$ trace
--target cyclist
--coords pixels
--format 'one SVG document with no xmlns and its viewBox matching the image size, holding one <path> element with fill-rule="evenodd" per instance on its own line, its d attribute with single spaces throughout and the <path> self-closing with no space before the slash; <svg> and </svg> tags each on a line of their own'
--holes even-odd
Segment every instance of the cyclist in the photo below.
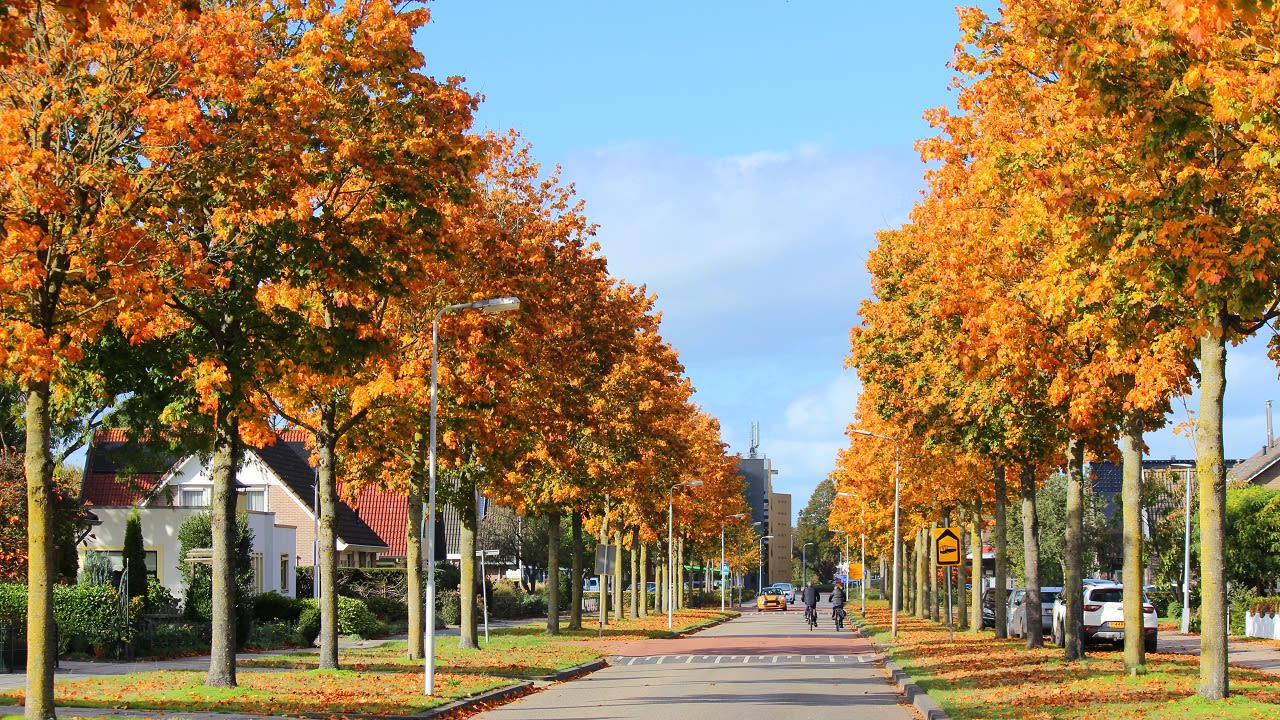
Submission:
<svg viewBox="0 0 1280 720">
<path fill-rule="evenodd" d="M 809 624 L 811 629 L 816 628 L 817 620 L 816 606 L 819 598 L 818 590 L 813 586 L 812 581 L 808 581 L 802 591 L 801 595 L 805 610 L 805 614 L 806 620 Z"/>
<path fill-rule="evenodd" d="M 830 601 L 832 605 L 832 617 L 838 630 L 842 629 L 843 621 L 845 613 L 843 608 L 845 601 L 845 592 L 841 581 L 838 578 L 830 595 Z"/>
</svg>

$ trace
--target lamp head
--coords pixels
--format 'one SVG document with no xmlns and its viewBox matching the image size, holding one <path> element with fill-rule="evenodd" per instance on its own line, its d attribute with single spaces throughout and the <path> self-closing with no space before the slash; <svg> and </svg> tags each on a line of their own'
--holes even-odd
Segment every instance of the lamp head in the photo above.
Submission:
<svg viewBox="0 0 1280 720">
<path fill-rule="evenodd" d="M 508 296 L 481 300 L 470 304 L 472 308 L 477 309 L 486 314 L 492 314 L 517 310 L 520 308 L 520 301 L 518 297 Z"/>
<path fill-rule="evenodd" d="M 702 486 L 704 483 L 700 480 L 691 480 L 680 483 L 682 486 L 689 487 L 695 487 Z"/>
</svg>

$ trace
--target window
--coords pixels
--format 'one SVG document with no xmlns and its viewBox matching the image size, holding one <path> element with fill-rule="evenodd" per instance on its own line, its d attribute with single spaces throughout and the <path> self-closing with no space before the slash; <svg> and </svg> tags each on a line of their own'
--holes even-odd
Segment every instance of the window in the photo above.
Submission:
<svg viewBox="0 0 1280 720">
<path fill-rule="evenodd" d="M 281 554 L 280 559 L 279 591 L 283 594 L 287 594 L 290 588 L 289 581 L 289 570 L 290 566 L 288 554 Z"/>
<path fill-rule="evenodd" d="M 205 507 L 209 506 L 209 488 L 183 488 L 180 492 L 180 505 L 183 507 Z"/>
<path fill-rule="evenodd" d="M 113 573 L 116 573 L 114 582 L 118 582 L 119 578 L 118 574 L 123 573 L 124 566 L 123 555 L 122 551 L 116 550 L 97 550 L 100 554 L 105 556 L 110 560 Z M 149 575 L 158 579 L 158 551 L 151 550 L 144 551 L 145 563 L 146 568 Z"/>
<path fill-rule="evenodd" d="M 243 491 L 246 503 L 246 510 L 250 511 L 263 512 L 267 511 L 266 500 L 266 492 L 265 488 L 256 488 Z"/>
<path fill-rule="evenodd" d="M 251 554 L 251 564 L 253 575 L 253 585 L 255 593 L 260 594 L 263 592 L 264 577 L 264 560 L 262 552 L 256 552 Z"/>
</svg>

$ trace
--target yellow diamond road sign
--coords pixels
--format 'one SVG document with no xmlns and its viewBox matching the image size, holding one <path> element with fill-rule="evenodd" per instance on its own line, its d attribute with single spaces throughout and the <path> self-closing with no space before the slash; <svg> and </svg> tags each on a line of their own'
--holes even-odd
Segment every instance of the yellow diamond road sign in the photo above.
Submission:
<svg viewBox="0 0 1280 720">
<path fill-rule="evenodd" d="M 957 533 L 951 528 L 938 528 L 933 531 L 935 543 L 935 550 L 938 566 L 957 566 L 961 565 L 960 539 Z"/>
</svg>

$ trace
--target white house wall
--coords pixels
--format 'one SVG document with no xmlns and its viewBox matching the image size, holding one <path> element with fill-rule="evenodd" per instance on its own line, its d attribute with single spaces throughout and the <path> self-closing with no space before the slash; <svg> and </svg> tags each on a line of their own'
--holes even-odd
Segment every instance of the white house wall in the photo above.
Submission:
<svg viewBox="0 0 1280 720">
<path fill-rule="evenodd" d="M 253 537 L 252 553 L 261 559 L 255 567 L 259 572 L 257 581 L 262 592 L 275 591 L 292 597 L 295 593 L 296 559 L 293 552 L 296 543 L 294 527 L 275 524 L 274 514 L 267 512 L 249 512 L 249 524 Z M 198 513 L 207 512 L 207 508 L 147 507 L 139 510 L 145 551 L 157 552 L 157 574 L 160 581 L 175 597 L 182 598 L 185 590 L 178 564 L 178 531 L 184 521 Z M 124 532 L 131 509 L 95 507 L 94 512 L 102 522 L 82 544 L 79 550 L 81 566 L 88 550 L 119 551 L 123 549 Z M 281 561 L 288 563 L 282 578 Z"/>
</svg>

